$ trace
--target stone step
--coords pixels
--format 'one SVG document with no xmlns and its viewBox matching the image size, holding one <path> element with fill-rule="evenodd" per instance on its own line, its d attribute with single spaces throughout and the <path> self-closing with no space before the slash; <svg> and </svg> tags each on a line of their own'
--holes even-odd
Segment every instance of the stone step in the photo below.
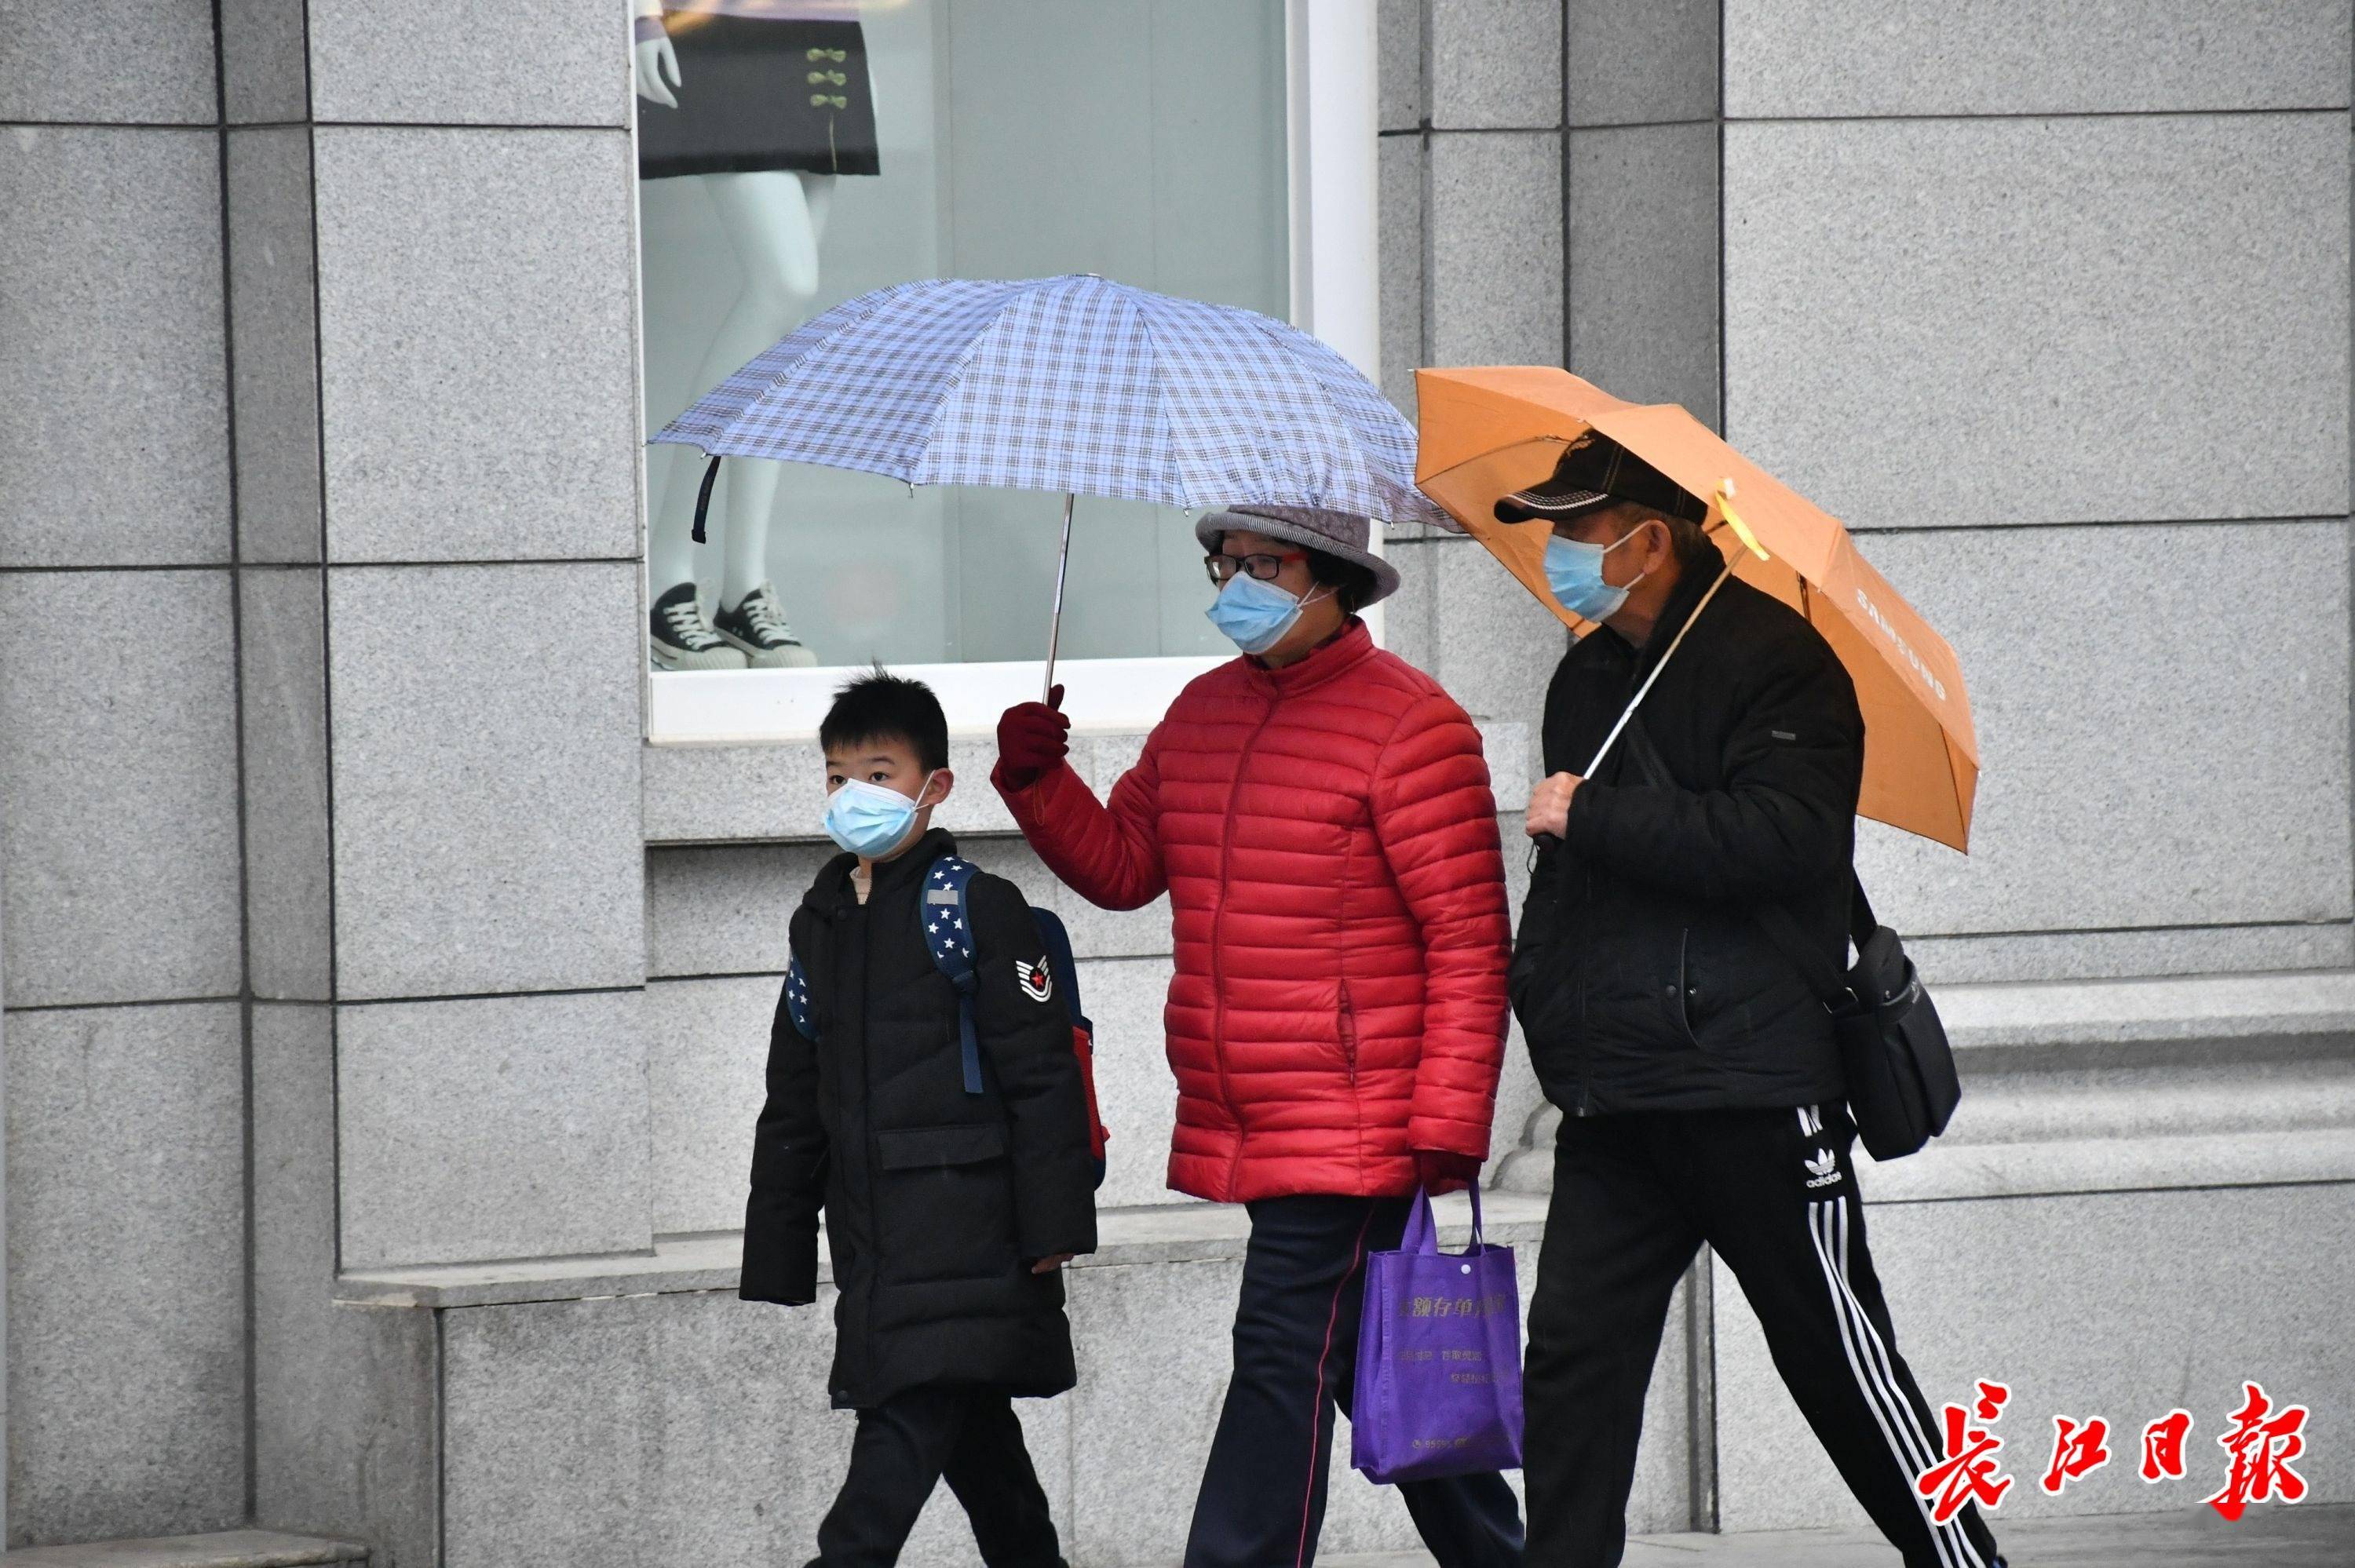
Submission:
<svg viewBox="0 0 2355 1568">
<path fill-rule="evenodd" d="M 240 1530 L 201 1534 L 122 1540 L 16 1549 L 6 1552 L 0 1561 L 7 1568 L 358 1568 L 368 1561 L 368 1548 L 353 1542 L 260 1530 Z"/>
<path fill-rule="evenodd" d="M 2014 1143 L 2089 1138 L 2143 1138 L 2355 1127 L 2355 1055 L 2311 1061 L 2258 1061 L 2238 1065 L 2213 1064 L 2158 1067 L 1968 1074 L 1965 1100 L 1944 1136 L 1951 1143 Z"/>
<path fill-rule="evenodd" d="M 2227 975 L 1951 985 L 1933 989 L 1941 1017 L 1967 1071 L 2013 1065 L 2094 1065 L 2312 1057 L 2355 1053 L 2355 970 L 2318 970 Z"/>
<path fill-rule="evenodd" d="M 1920 1154 L 1872 1170 L 1862 1189 L 1875 1200 L 1898 1202 L 2200 1185 L 2234 1186 L 2355 1179 L 2355 970 L 2167 979 L 1955 985 L 1934 991 L 1965 1083 L 1965 1097 L 1947 1132 Z M 1521 1193 L 1548 1192 L 1559 1112 L 1549 1107 L 1534 1121 L 1528 1142 L 1501 1161 L 1498 1185 Z"/>
</svg>

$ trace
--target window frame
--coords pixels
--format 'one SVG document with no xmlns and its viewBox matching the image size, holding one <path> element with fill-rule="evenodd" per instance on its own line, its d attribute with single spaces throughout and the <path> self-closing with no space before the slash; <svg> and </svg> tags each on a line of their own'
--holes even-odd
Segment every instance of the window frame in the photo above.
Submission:
<svg viewBox="0 0 2355 1568">
<path fill-rule="evenodd" d="M 1293 323 L 1322 338 L 1372 379 L 1380 374 L 1377 48 L 1374 7 L 1359 0 L 1286 0 L 1287 190 Z M 655 744 L 791 743 L 813 739 L 836 687 L 852 673 L 847 667 L 698 672 L 647 671 L 641 657 L 645 739 Z M 1055 678 L 1067 688 L 1064 707 L 1077 727 L 1103 731 L 1149 730 L 1188 681 L 1227 661 L 1218 655 L 1058 660 Z M 1040 696 L 1045 661 L 1041 659 L 893 665 L 894 672 L 924 681 L 938 694 L 954 733 L 986 732 L 1007 705 Z M 639 471 L 642 590 L 647 494 L 643 447 Z M 1362 613 L 1378 643 L 1383 631 L 1379 604 Z M 1381 529 L 1376 528 L 1371 548 L 1382 553 Z"/>
</svg>

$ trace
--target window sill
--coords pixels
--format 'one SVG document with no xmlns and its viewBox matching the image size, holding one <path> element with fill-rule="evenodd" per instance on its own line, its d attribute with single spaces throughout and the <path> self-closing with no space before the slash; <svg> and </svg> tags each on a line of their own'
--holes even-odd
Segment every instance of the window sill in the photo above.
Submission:
<svg viewBox="0 0 2355 1568">
<path fill-rule="evenodd" d="M 818 842 L 825 799 L 823 756 L 815 738 L 758 742 L 687 744 L 648 742 L 643 752 L 644 835 L 650 845 Z M 950 765 L 958 787 L 935 817 L 939 825 L 964 836 L 1007 835 L 1017 832 L 1011 816 L 988 779 L 998 758 L 994 734 L 968 734 L 951 736 Z M 1071 764 L 1101 798 L 1141 754 L 1146 731 L 1142 727 L 1075 732 Z M 1479 726 L 1501 812 L 1518 809 L 1529 772 L 1529 726 L 1519 723 L 1482 723 Z"/>
<path fill-rule="evenodd" d="M 823 752 L 815 738 L 733 744 L 647 743 L 643 758 L 644 830 L 647 843 L 663 845 L 821 841 L 826 796 Z M 1010 813 L 989 780 L 998 757 L 994 735 L 951 736 L 950 768 L 957 787 L 935 815 L 936 823 L 959 835 L 1011 834 L 1017 831 Z M 1137 759 L 1146 738 L 1143 730 L 1073 735 L 1071 761 L 1081 777 L 1102 792 Z"/>
<path fill-rule="evenodd" d="M 710 672 L 650 672 L 647 732 L 656 744 L 791 744 L 813 738 L 839 686 L 863 673 L 858 666 L 826 666 L 814 668 Z M 1226 661 L 1217 656 L 1066 660 L 1057 665 L 1056 679 L 1067 690 L 1063 708 L 1079 727 L 1093 730 L 1147 729 L 1188 683 Z M 1013 705 L 1039 698 L 1046 672 L 1043 661 L 893 665 L 893 673 L 924 682 L 935 691 L 954 724 L 962 719 L 995 724 L 996 715 Z"/>
</svg>

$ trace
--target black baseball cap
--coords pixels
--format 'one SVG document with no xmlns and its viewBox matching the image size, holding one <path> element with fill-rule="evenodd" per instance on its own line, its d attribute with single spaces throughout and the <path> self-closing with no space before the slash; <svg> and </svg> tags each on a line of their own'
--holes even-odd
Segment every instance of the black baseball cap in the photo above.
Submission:
<svg viewBox="0 0 2355 1568">
<path fill-rule="evenodd" d="M 1559 520 L 1601 506 L 1625 502 L 1697 523 L 1706 521 L 1707 506 L 1648 462 L 1614 440 L 1591 432 L 1562 453 L 1551 476 L 1541 483 L 1505 496 L 1495 504 L 1494 514 L 1500 523 L 1534 519 Z"/>
</svg>

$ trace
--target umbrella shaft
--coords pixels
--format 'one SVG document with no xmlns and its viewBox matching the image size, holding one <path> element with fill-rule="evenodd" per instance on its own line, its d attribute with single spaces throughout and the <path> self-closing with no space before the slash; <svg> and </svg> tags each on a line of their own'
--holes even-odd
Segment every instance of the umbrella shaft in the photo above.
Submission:
<svg viewBox="0 0 2355 1568">
<path fill-rule="evenodd" d="M 1582 778 L 1592 778 L 1678 647 L 1702 611 L 1732 573 L 1732 564 L 1729 562 L 1696 606 L 1598 748 Z"/>
<path fill-rule="evenodd" d="M 1068 493 L 1063 506 L 1061 538 L 1053 597 L 1049 644 L 1046 660 L 1041 698 L 1041 703 L 1051 703 L 1061 613 L 1071 546 L 1075 493 Z"/>
</svg>

